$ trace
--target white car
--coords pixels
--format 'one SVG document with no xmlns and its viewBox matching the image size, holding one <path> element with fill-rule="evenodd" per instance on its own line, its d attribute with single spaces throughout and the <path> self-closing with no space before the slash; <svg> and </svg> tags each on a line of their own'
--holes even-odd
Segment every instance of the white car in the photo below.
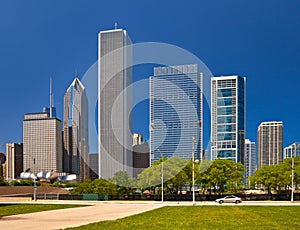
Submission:
<svg viewBox="0 0 300 230">
<path fill-rule="evenodd" d="M 226 203 L 235 203 L 237 204 L 242 202 L 242 199 L 233 195 L 228 195 L 230 196 L 227 196 L 223 198 L 216 199 L 216 202 L 221 203 L 219 204 Z"/>
</svg>

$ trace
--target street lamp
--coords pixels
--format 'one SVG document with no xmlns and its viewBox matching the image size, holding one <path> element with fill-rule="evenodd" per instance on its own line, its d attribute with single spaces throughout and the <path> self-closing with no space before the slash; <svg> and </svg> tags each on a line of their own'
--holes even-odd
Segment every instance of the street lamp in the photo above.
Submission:
<svg viewBox="0 0 300 230">
<path fill-rule="evenodd" d="M 37 187 L 36 183 L 35 168 L 35 158 L 33 158 L 33 164 L 34 162 L 33 166 L 33 170 L 34 182 L 34 201 L 36 202 L 37 201 L 36 197 L 36 193 Z"/>
<path fill-rule="evenodd" d="M 194 147 L 195 139 L 196 138 L 192 137 L 192 192 L 193 202 L 193 206 L 197 205 L 196 204 L 195 199 L 195 181 L 194 164 L 199 162 L 198 158 L 196 161 L 194 158 Z"/>
<path fill-rule="evenodd" d="M 161 149 L 156 149 L 160 152 L 162 161 L 161 164 L 161 175 L 162 173 L 161 178 L 161 188 L 162 186 L 161 201 L 163 204 L 164 200 L 164 196 L 163 198 L 164 194 L 164 191 L 163 193 L 164 189 L 163 184 L 164 183 L 163 170 L 163 155 L 161 151 L 159 150 Z"/>
<path fill-rule="evenodd" d="M 293 204 L 294 200 L 294 157 L 292 154 L 292 173 L 291 178 L 292 176 L 292 182 L 291 187 L 292 185 L 291 194 L 291 201 Z"/>
</svg>

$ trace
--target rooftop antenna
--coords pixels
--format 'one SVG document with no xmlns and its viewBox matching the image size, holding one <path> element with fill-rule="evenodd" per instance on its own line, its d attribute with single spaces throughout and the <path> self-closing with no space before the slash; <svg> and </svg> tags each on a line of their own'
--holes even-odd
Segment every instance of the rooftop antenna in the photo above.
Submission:
<svg viewBox="0 0 300 230">
<path fill-rule="evenodd" d="M 115 24 L 115 31 L 117 28 L 117 22 L 115 22 L 114 26 Z"/>
<path fill-rule="evenodd" d="M 50 75 L 50 109 L 49 107 L 50 111 L 50 118 L 52 118 L 52 104 L 53 106 L 52 99 L 52 75 Z"/>
</svg>

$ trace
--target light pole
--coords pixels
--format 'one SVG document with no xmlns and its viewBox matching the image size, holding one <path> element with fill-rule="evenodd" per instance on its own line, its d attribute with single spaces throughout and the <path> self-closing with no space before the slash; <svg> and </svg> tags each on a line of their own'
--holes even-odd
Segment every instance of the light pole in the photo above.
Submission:
<svg viewBox="0 0 300 230">
<path fill-rule="evenodd" d="M 195 199 L 195 183 L 194 166 L 195 162 L 194 155 L 194 145 L 195 139 L 196 138 L 192 137 L 192 192 L 193 202 L 193 206 L 197 205 L 196 204 Z"/>
<path fill-rule="evenodd" d="M 35 168 L 35 158 L 33 158 L 33 164 L 34 162 L 33 166 L 33 170 L 34 182 L 34 201 L 36 202 L 37 201 L 36 196 L 36 192 L 37 188 L 36 183 Z"/>
<path fill-rule="evenodd" d="M 291 192 L 291 201 L 293 204 L 294 200 L 294 156 L 292 156 L 292 173 L 291 178 L 292 176 L 292 180 L 291 187 L 292 185 Z"/>
<path fill-rule="evenodd" d="M 161 164 L 161 175 L 162 173 L 161 178 L 161 188 L 162 186 L 161 201 L 163 204 L 164 200 L 164 196 L 163 198 L 164 194 L 164 191 L 163 193 L 164 189 L 163 184 L 164 183 L 163 170 L 163 155 L 161 151 L 159 150 L 161 149 L 156 149 L 160 152 L 162 161 Z"/>
</svg>

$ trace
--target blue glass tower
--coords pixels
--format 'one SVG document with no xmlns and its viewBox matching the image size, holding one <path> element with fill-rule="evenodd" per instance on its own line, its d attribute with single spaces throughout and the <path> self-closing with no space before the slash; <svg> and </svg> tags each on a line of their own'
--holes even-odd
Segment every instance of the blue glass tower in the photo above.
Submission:
<svg viewBox="0 0 300 230">
<path fill-rule="evenodd" d="M 244 77 L 236 76 L 221 76 L 211 78 L 211 161 L 217 158 L 228 159 L 238 162 L 244 163 L 245 143 L 245 128 L 246 108 L 245 100 L 246 94 L 246 86 L 245 88 L 246 81 Z"/>
<path fill-rule="evenodd" d="M 151 156 L 150 158 L 151 164 L 163 156 L 168 158 L 175 156 L 185 159 L 192 159 L 192 149 L 194 149 L 195 158 L 202 159 L 202 85 L 202 74 L 198 72 L 196 63 L 190 65 L 183 65 L 163 67 L 158 67 L 154 68 L 154 76 L 150 77 L 150 150 Z M 193 146 L 193 137 L 194 139 L 194 148 Z"/>
</svg>

